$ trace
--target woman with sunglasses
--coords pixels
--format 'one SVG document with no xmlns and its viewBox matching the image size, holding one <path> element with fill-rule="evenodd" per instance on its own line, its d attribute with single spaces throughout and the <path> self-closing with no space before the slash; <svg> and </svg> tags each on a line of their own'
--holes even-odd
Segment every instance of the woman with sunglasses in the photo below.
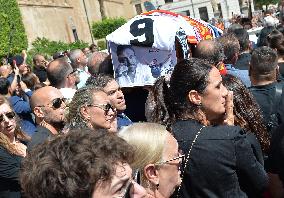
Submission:
<svg viewBox="0 0 284 198">
<path fill-rule="evenodd" d="M 126 140 L 130 145 L 134 146 L 134 161 L 131 165 L 134 170 L 139 171 L 139 176 L 137 177 L 141 179 L 140 183 L 147 191 L 148 197 L 163 198 L 168 198 L 174 193 L 175 189 L 179 186 L 181 181 L 180 176 L 180 165 L 181 161 L 184 156 L 179 152 L 178 148 L 178 144 L 175 138 L 168 132 L 164 126 L 159 124 L 153 123 L 136 123 L 132 125 L 125 127 L 119 132 L 119 136 Z"/>
<path fill-rule="evenodd" d="M 25 141 L 29 140 L 29 137 L 21 131 L 16 119 L 16 114 L 12 109 L 7 99 L 0 95 L 0 197 L 12 197 L 14 198 L 21 197 L 20 190 L 21 190 L 20 186 L 18 182 L 18 176 L 21 162 L 22 158 L 26 156 L 26 146 L 20 141 Z"/>
<path fill-rule="evenodd" d="M 76 91 L 70 104 L 69 103 L 69 108 L 68 121 L 71 129 L 81 128 L 102 129 L 106 129 L 110 132 L 117 132 L 116 110 L 110 103 L 110 101 L 106 93 L 100 88 L 90 85 L 91 86 L 86 86 Z"/>
</svg>

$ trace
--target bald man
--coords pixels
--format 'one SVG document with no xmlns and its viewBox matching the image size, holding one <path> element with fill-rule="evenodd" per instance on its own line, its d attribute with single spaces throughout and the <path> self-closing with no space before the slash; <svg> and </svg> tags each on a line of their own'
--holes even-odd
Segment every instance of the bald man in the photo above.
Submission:
<svg viewBox="0 0 284 198">
<path fill-rule="evenodd" d="M 48 62 L 45 59 L 45 57 L 39 54 L 36 54 L 33 58 L 34 68 L 33 66 L 33 71 L 37 76 L 39 78 L 40 82 L 44 82 L 48 79 L 47 78 L 46 66 Z"/>
<path fill-rule="evenodd" d="M 225 56 L 223 50 L 223 48 L 221 44 L 213 40 L 202 40 L 202 41 L 198 43 L 195 50 L 194 57 L 206 60 L 207 61 L 211 64 L 215 66 L 220 62 L 222 62 Z"/>
<path fill-rule="evenodd" d="M 38 125 L 36 131 L 32 137 L 31 141 L 28 145 L 29 150 L 33 148 L 34 146 L 42 143 L 59 134 L 64 127 L 65 123 L 65 108 L 66 106 L 64 101 L 63 96 L 60 91 L 56 88 L 50 86 L 46 86 L 39 89 L 34 92 L 30 100 L 31 109 L 35 115 Z"/>
</svg>

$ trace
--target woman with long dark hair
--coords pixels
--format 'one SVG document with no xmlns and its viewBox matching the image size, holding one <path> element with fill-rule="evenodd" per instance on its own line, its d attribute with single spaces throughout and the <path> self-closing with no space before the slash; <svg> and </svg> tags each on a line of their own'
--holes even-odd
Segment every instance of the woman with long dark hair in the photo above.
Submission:
<svg viewBox="0 0 284 198">
<path fill-rule="evenodd" d="M 267 175 L 262 164 L 258 162 L 254 154 L 250 143 L 247 139 L 247 135 L 245 131 L 239 127 L 235 126 L 229 126 L 234 124 L 232 93 L 225 88 L 222 83 L 222 78 L 217 68 L 199 59 L 191 59 L 182 61 L 176 65 L 170 80 L 169 97 L 168 104 L 171 116 L 175 118 L 172 127 L 172 131 L 185 155 L 185 159 L 183 177 L 183 181 L 178 193 L 183 197 L 214 197 L 218 198 L 227 197 L 260 197 L 267 186 L 268 182 Z M 253 195 L 249 194 L 252 190 Z"/>
</svg>

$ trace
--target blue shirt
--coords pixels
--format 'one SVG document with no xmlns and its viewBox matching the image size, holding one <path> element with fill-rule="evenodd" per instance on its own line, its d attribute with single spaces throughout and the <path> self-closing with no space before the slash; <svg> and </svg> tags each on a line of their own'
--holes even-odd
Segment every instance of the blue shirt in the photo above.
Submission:
<svg viewBox="0 0 284 198">
<path fill-rule="evenodd" d="M 122 127 L 126 126 L 131 125 L 133 122 L 123 113 L 118 113 L 117 116 L 117 124 L 118 132 Z"/>
<path fill-rule="evenodd" d="M 248 74 L 248 70 L 241 70 L 237 69 L 231 64 L 225 64 L 227 71 L 227 73 L 239 78 L 243 83 L 246 87 L 250 87 L 251 85 L 250 79 Z"/>
<path fill-rule="evenodd" d="M 36 129 L 35 123 L 33 117 L 32 111 L 30 105 L 28 101 L 24 100 L 24 98 L 17 96 L 11 96 L 9 99 L 10 102 L 14 110 L 21 119 L 20 122 L 21 127 L 24 132 L 31 136 L 32 136 Z M 33 92 L 31 91 L 29 91 L 25 94 L 30 98 Z"/>
</svg>

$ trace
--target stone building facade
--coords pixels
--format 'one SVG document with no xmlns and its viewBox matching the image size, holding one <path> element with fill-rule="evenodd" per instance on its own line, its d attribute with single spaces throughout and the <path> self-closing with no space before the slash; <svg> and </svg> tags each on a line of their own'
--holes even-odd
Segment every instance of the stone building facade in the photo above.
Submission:
<svg viewBox="0 0 284 198">
<path fill-rule="evenodd" d="M 161 8 L 159 9 L 167 10 L 175 12 L 196 18 L 200 18 L 204 20 L 209 20 L 214 17 L 214 12 L 213 7 L 216 9 L 215 14 L 218 9 L 218 11 L 224 19 L 228 19 L 232 17 L 233 14 L 240 14 L 240 1 L 253 1 L 251 0 L 148 0 L 152 2 L 154 6 Z M 137 8 L 139 4 L 143 4 L 143 0 L 132 0 Z"/>
<path fill-rule="evenodd" d="M 101 17 L 98 0 L 18 0 L 18 2 L 21 12 L 25 28 L 28 38 L 29 44 L 38 37 L 45 37 L 51 40 L 69 42 L 75 41 L 74 32 L 77 34 L 79 39 L 91 43 L 92 41 L 89 27 L 87 19 L 87 14 L 89 19 L 90 25 L 95 21 L 101 20 Z M 128 19 L 136 15 L 135 7 L 130 2 L 130 0 L 104 0 L 104 5 L 107 18 L 108 17 L 123 17 Z"/>
</svg>

